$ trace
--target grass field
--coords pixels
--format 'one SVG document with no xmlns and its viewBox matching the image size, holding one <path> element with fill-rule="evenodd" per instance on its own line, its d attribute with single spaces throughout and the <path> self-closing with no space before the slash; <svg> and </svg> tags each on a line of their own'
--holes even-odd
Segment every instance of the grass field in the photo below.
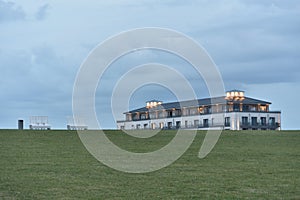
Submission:
<svg viewBox="0 0 300 200">
<path fill-rule="evenodd" d="M 284 131 L 278 132 L 264 131 L 223 132 L 219 141 L 211 153 L 204 159 L 198 159 L 197 155 L 205 135 L 204 132 L 199 132 L 189 150 L 178 160 L 170 166 L 154 172 L 143 174 L 129 174 L 113 170 L 97 161 L 87 152 L 75 131 L 32 131 L 0 130 L 0 154 L 1 158 L 0 169 L 0 199 L 300 199 L 300 131 Z M 107 136 L 122 148 L 137 152 L 152 151 L 163 146 L 174 137 L 174 131 L 165 131 L 154 137 L 147 139 L 133 139 L 122 134 L 118 131 L 106 131 Z"/>
</svg>

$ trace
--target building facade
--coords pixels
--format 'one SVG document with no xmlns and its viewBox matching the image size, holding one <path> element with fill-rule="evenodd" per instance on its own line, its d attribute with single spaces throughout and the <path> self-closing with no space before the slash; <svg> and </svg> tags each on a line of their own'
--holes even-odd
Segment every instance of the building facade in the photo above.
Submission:
<svg viewBox="0 0 300 200">
<path fill-rule="evenodd" d="M 234 90 L 226 92 L 226 96 L 177 102 L 164 103 L 160 101 L 154 100 L 147 102 L 145 107 L 125 112 L 125 120 L 117 121 L 117 128 L 130 130 L 139 129 L 195 129 L 202 130 L 213 129 L 236 130 L 281 130 L 281 111 L 270 111 L 269 106 L 272 103 L 244 96 L 244 91 Z"/>
</svg>

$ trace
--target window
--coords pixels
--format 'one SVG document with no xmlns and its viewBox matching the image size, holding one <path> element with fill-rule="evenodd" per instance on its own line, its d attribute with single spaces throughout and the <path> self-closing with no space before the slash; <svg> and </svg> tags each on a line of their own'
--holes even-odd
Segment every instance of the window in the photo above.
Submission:
<svg viewBox="0 0 300 200">
<path fill-rule="evenodd" d="M 189 115 L 189 111 L 188 113 L 189 109 L 183 108 L 182 111 L 182 115 L 186 116 Z"/>
<path fill-rule="evenodd" d="M 260 111 L 267 111 L 267 106 L 260 106 Z"/>
<path fill-rule="evenodd" d="M 199 120 L 194 120 L 194 125 L 195 127 L 199 127 Z"/>
<path fill-rule="evenodd" d="M 250 111 L 257 111 L 257 107 L 253 105 L 250 106 Z"/>
<path fill-rule="evenodd" d="M 203 125 L 204 127 L 208 127 L 209 125 L 208 119 L 203 119 Z"/>
<path fill-rule="evenodd" d="M 139 113 L 135 113 L 134 115 L 133 113 L 133 120 L 139 120 Z"/>
<path fill-rule="evenodd" d="M 225 117 L 225 121 L 224 122 L 225 124 L 224 125 L 228 127 L 229 125 L 230 127 L 230 117 Z"/>
<path fill-rule="evenodd" d="M 204 113 L 207 114 L 211 114 L 212 110 L 211 106 L 206 106 L 208 107 L 204 107 Z"/>
<path fill-rule="evenodd" d="M 266 125 L 267 124 L 266 121 L 266 117 L 261 117 L 261 125 Z"/>
<path fill-rule="evenodd" d="M 234 104 L 233 106 L 233 110 L 236 112 L 240 111 L 240 105 L 238 104 Z"/>
<path fill-rule="evenodd" d="M 155 119 L 156 117 L 156 113 L 155 112 L 151 112 L 150 114 L 149 112 L 150 119 Z"/>
<path fill-rule="evenodd" d="M 165 111 L 160 111 L 158 114 L 159 119 L 160 118 L 164 118 L 165 116 Z"/>
<path fill-rule="evenodd" d="M 141 113 L 141 118 L 142 120 L 147 119 L 147 113 L 143 113 L 142 115 Z"/>
<path fill-rule="evenodd" d="M 164 124 L 165 123 L 161 122 L 158 124 L 160 125 L 160 129 L 163 129 L 164 128 Z"/>
<path fill-rule="evenodd" d="M 212 108 L 212 112 L 214 113 L 218 113 L 219 111 L 219 105 L 213 105 Z"/>
<path fill-rule="evenodd" d="M 181 121 L 176 121 L 176 129 L 182 128 L 181 127 Z"/>
<path fill-rule="evenodd" d="M 173 118 L 174 117 L 181 116 L 181 111 L 179 110 L 174 110 L 172 113 Z"/>
<path fill-rule="evenodd" d="M 248 125 L 248 117 L 242 117 L 242 125 Z"/>
<path fill-rule="evenodd" d="M 256 126 L 257 124 L 257 117 L 251 117 L 251 123 L 252 121 L 251 125 Z"/>
<path fill-rule="evenodd" d="M 172 112 L 172 117 L 176 117 L 177 115 L 177 111 L 175 110 L 173 111 Z"/>
<path fill-rule="evenodd" d="M 269 120 L 269 124 L 273 126 L 275 125 L 275 117 L 270 117 Z"/>
<path fill-rule="evenodd" d="M 222 105 L 222 111 L 224 112 L 228 112 L 228 106 L 226 105 Z"/>
<path fill-rule="evenodd" d="M 167 126 L 168 124 L 168 129 L 171 129 L 172 127 L 172 122 L 168 122 Z"/>
<path fill-rule="evenodd" d="M 151 127 L 152 129 L 156 129 L 156 124 L 155 123 L 151 123 Z"/>
<path fill-rule="evenodd" d="M 196 108 L 191 108 L 190 111 L 190 115 L 197 115 L 198 113 L 198 109 Z"/>
<path fill-rule="evenodd" d="M 132 121 L 132 117 L 131 114 L 126 114 L 126 120 L 128 121 Z"/>
<path fill-rule="evenodd" d="M 231 112 L 233 111 L 233 105 L 231 104 L 229 105 L 228 106 L 228 111 Z"/>
<path fill-rule="evenodd" d="M 249 105 L 243 105 L 243 107 L 242 108 L 244 112 L 250 111 L 249 110 Z"/>
<path fill-rule="evenodd" d="M 198 111 L 200 114 L 204 114 L 204 110 L 203 107 L 199 107 L 198 110 Z"/>
</svg>

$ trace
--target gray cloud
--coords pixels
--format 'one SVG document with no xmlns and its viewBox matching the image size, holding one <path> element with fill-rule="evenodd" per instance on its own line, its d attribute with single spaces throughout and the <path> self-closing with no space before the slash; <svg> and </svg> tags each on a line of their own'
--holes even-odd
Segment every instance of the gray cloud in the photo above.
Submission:
<svg viewBox="0 0 300 200">
<path fill-rule="evenodd" d="M 50 6 L 49 4 L 45 4 L 41 6 L 40 6 L 38 10 L 35 15 L 35 18 L 38 20 L 44 20 L 46 17 L 48 13 L 49 8 L 50 10 Z"/>
<path fill-rule="evenodd" d="M 2 0 L 0 0 L 0 22 L 8 21 L 23 20 L 25 19 L 26 15 L 22 8 L 20 6 L 16 6 L 16 4 L 12 2 L 8 1 L 7 2 Z"/>
<path fill-rule="evenodd" d="M 240 1 L 239 3 L 230 5 L 230 12 L 225 11 L 219 14 L 224 16 L 219 20 L 214 20 L 214 23 L 208 23 L 201 27 L 197 31 L 190 33 L 195 37 L 202 42 L 220 69 L 226 84 L 235 82 L 235 87 L 239 87 L 242 84 L 288 83 L 299 82 L 300 72 L 299 64 L 300 60 L 299 57 L 300 41 L 298 36 L 300 35 L 300 19 L 299 3 L 288 1 L 272 1 L 268 2 L 254 1 Z"/>
</svg>

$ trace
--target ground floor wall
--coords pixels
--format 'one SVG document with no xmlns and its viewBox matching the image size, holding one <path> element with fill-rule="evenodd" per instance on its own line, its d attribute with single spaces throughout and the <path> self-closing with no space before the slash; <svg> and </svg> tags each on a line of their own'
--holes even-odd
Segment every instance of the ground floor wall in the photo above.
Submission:
<svg viewBox="0 0 300 200">
<path fill-rule="evenodd" d="M 117 128 L 120 129 L 134 130 L 135 129 L 176 129 L 180 128 L 185 129 L 196 129 L 203 130 L 215 128 L 215 129 L 238 130 L 280 130 L 281 118 L 280 113 L 276 113 L 250 112 L 232 112 L 228 113 L 219 113 L 207 115 L 184 116 L 178 117 L 165 118 L 157 119 L 153 119 L 134 121 L 117 121 Z"/>
</svg>

